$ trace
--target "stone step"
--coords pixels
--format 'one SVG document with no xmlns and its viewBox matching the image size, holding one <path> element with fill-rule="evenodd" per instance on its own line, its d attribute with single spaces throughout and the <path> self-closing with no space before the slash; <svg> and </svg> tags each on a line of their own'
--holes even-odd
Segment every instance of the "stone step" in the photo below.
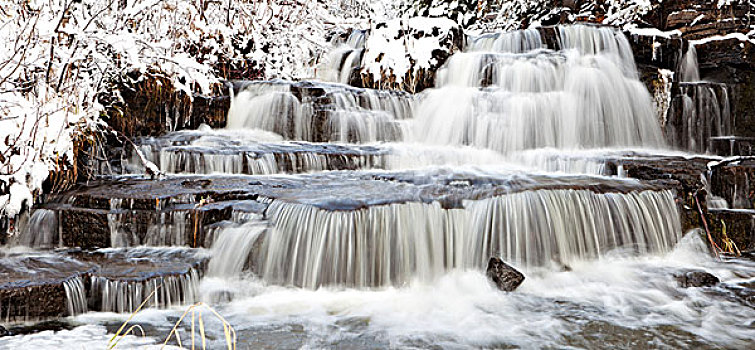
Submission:
<svg viewBox="0 0 755 350">
<path fill-rule="evenodd" d="M 154 163 L 165 173 L 209 174 L 216 173 L 260 175 L 286 173 L 297 173 L 336 170 L 353 170 L 385 167 L 385 157 L 389 150 L 375 146 L 366 146 L 342 144 L 326 144 L 302 142 L 260 142 L 258 134 L 223 130 L 213 131 L 186 131 L 173 133 L 157 138 L 143 138 L 136 141 L 145 158 Z M 126 164 L 126 171 L 139 174 L 145 173 L 140 159 L 134 154 Z"/>
<path fill-rule="evenodd" d="M 54 245 L 91 249 L 115 246 L 135 246 L 140 245 L 210 247 L 214 239 L 214 228 L 241 213 L 262 213 L 272 200 L 303 204 L 324 210 L 351 211 L 373 206 L 413 202 L 424 203 L 439 202 L 445 208 L 461 207 L 464 200 L 478 200 L 522 191 L 567 189 L 592 191 L 598 193 L 623 193 L 667 188 L 663 183 L 640 183 L 578 176 L 506 175 L 488 175 L 457 173 L 442 171 L 391 172 L 371 171 L 352 172 L 344 171 L 297 176 L 172 176 L 162 180 L 127 178 L 116 181 L 102 180 L 52 199 L 42 210 L 54 211 L 53 224 L 36 224 L 42 227 L 57 227 L 58 233 L 46 233 L 59 238 Z M 30 229 L 29 234 L 47 231 Z"/>
<path fill-rule="evenodd" d="M 711 149 L 712 153 L 718 155 L 726 157 L 741 156 L 750 156 L 754 155 L 753 151 L 753 147 L 755 144 L 755 138 L 751 137 L 729 136 L 719 136 L 710 138 Z"/>
<path fill-rule="evenodd" d="M 3 323 L 26 322 L 62 317 L 80 312 L 69 300 L 83 295 L 83 291 L 79 288 L 85 275 L 94 271 L 96 266 L 76 260 L 66 256 L 47 254 L 33 254 L 28 253 L 23 254 L 0 257 L 0 313 Z"/>
<path fill-rule="evenodd" d="M 133 312 L 145 299 L 150 298 L 144 307 L 167 307 L 196 302 L 198 295 L 197 290 L 200 277 L 208 258 L 207 254 L 197 250 L 170 248 L 136 248 L 132 249 L 112 249 L 93 251 L 77 251 L 36 252 L 13 254 L 0 258 L 0 307 L 4 323 L 29 322 L 80 314 L 88 311 Z"/>
</svg>

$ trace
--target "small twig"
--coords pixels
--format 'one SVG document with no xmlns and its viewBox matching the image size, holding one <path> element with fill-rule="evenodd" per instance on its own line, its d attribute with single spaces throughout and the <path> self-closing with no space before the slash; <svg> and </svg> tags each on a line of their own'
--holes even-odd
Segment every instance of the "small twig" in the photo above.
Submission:
<svg viewBox="0 0 755 350">
<path fill-rule="evenodd" d="M 719 252 L 723 250 L 716 244 L 711 235 L 707 222 L 706 218 L 698 199 L 698 195 L 697 190 L 694 195 L 695 202 L 701 217 L 709 242 L 714 253 L 716 257 L 720 259 Z"/>
</svg>

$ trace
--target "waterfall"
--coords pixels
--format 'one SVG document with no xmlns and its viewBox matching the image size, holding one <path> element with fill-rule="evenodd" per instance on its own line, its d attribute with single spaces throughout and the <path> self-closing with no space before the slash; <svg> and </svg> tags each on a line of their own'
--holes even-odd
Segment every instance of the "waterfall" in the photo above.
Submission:
<svg viewBox="0 0 755 350">
<path fill-rule="evenodd" d="M 190 240 L 199 234 L 200 227 L 198 222 L 194 221 L 191 210 L 177 210 L 163 211 L 161 207 L 156 207 L 154 211 L 148 210 L 133 210 L 130 205 L 124 205 L 122 199 L 112 198 L 110 202 L 110 210 L 107 215 L 111 241 L 110 247 L 130 247 L 142 245 L 157 246 L 183 246 L 196 243 L 200 246 L 202 242 L 194 242 Z"/>
<path fill-rule="evenodd" d="M 532 38 L 537 31 L 531 31 L 502 35 L 495 39 L 481 39 L 473 43 L 471 51 L 455 54 L 438 74 L 438 88 L 423 93 L 416 109 L 415 138 L 420 142 L 450 145 L 469 145 L 491 149 L 504 153 L 544 147 L 567 148 L 589 148 L 631 146 L 655 147 L 664 146 L 663 136 L 653 108 L 651 96 L 639 79 L 628 40 L 621 33 L 609 28 L 597 28 L 585 26 L 558 27 L 559 51 L 543 50 L 542 44 Z M 478 50 L 488 48 L 502 51 L 486 52 Z M 509 42 L 517 39 L 522 41 L 519 46 Z M 493 44 L 498 40 L 506 44 Z"/>
<path fill-rule="evenodd" d="M 35 248 L 52 248 L 58 243 L 59 235 L 57 213 L 53 210 L 40 208 L 33 211 L 29 220 L 25 228 L 19 237 L 17 244 L 24 246 Z"/>
<path fill-rule="evenodd" d="M 157 138 L 144 138 L 140 140 L 140 149 L 145 158 L 159 167 L 164 173 L 173 174 L 238 174 L 263 175 L 285 173 L 301 173 L 331 170 L 353 170 L 365 168 L 383 168 L 385 151 L 372 146 L 322 144 L 298 141 L 294 142 L 283 141 L 270 135 L 255 133 L 209 130 L 211 131 L 181 131 Z M 128 161 L 126 168 L 142 174 L 141 160 L 134 157 Z M 382 102 L 378 99 L 368 103 L 376 105 Z M 405 108 L 404 104 L 395 108 Z"/>
<path fill-rule="evenodd" d="M 259 237 L 266 229 L 266 224 L 261 222 L 255 217 L 247 222 L 243 224 L 224 228 L 219 232 L 217 237 L 211 248 L 212 257 L 208 266 L 208 276 L 217 277 L 232 277 L 239 276 L 247 263 L 253 248 L 257 242 Z"/>
<path fill-rule="evenodd" d="M 687 50 L 683 56 L 679 69 L 679 77 L 681 80 L 681 82 L 697 82 L 701 81 L 698 63 L 697 52 L 694 44 L 690 43 Z"/>
<path fill-rule="evenodd" d="M 228 115 L 227 127 L 230 129 L 255 128 L 274 132 L 290 139 L 302 139 L 311 133 L 309 129 L 311 123 L 304 120 L 302 114 L 307 114 L 304 110 L 308 105 L 303 106 L 297 97 L 292 94 L 289 85 L 281 83 L 257 83 L 248 85 L 233 96 Z M 293 123 L 293 128 L 288 126 Z"/>
<path fill-rule="evenodd" d="M 734 124 L 731 109 L 728 87 L 724 84 L 697 82 L 699 83 L 679 83 L 679 92 L 672 104 L 672 109 L 670 113 L 669 132 L 673 145 L 692 152 L 703 153 L 711 151 L 711 140 L 718 137 L 732 136 Z"/>
<path fill-rule="evenodd" d="M 523 165 L 531 169 L 542 171 L 571 174 L 609 175 L 606 166 L 606 160 L 601 158 L 601 153 L 594 153 L 589 151 L 583 152 L 568 153 L 557 149 L 539 149 L 515 153 L 508 156 L 508 160 L 515 163 Z"/>
<path fill-rule="evenodd" d="M 87 306 L 86 289 L 83 281 L 80 276 L 75 276 L 63 282 L 63 285 L 67 300 L 68 314 L 71 316 L 79 315 L 87 312 Z"/>
<path fill-rule="evenodd" d="M 527 29 L 518 31 L 486 34 L 476 37 L 470 38 L 467 50 L 472 51 L 499 52 L 524 53 L 539 49 L 545 49 L 546 47 L 538 30 L 536 29 Z"/>
<path fill-rule="evenodd" d="M 334 49 L 328 52 L 316 73 L 316 77 L 323 81 L 349 84 L 353 73 L 356 69 L 360 67 L 366 39 L 366 31 L 360 30 L 352 30 L 345 42 L 338 36 L 332 43 Z"/>
<path fill-rule="evenodd" d="M 509 194 L 487 199 L 465 202 L 464 209 L 444 209 L 438 202 L 393 204 L 352 211 L 329 211 L 306 205 L 274 201 L 267 210 L 273 226 L 270 233 L 264 237 L 262 274 L 266 281 L 312 288 L 332 284 L 361 287 L 369 287 L 404 284 L 415 278 L 426 280 L 433 279 L 453 268 L 469 268 L 482 269 L 490 256 L 499 256 L 520 266 L 541 266 L 551 262 L 568 263 L 577 259 L 600 258 L 606 251 L 621 247 L 628 247 L 639 253 L 668 251 L 682 235 L 672 191 L 652 191 L 602 194 L 584 190 L 537 190 Z"/>
<path fill-rule="evenodd" d="M 171 307 L 195 302 L 198 298 L 199 274 L 194 268 L 190 268 L 187 273 L 152 277 L 144 280 L 113 279 L 101 276 L 92 276 L 89 300 L 103 311 L 107 312 L 128 313 L 134 312 L 148 297 L 150 298 L 144 307 Z"/>
<path fill-rule="evenodd" d="M 233 98 L 228 116 L 228 129 L 245 128 L 267 130 L 278 134 L 289 140 L 301 140 L 319 142 L 353 142 L 357 143 L 398 140 L 402 138 L 400 121 L 411 118 L 413 110 L 411 97 L 402 93 L 353 88 L 342 85 L 314 84 L 310 83 L 290 83 L 275 81 L 276 82 L 249 83 Z"/>
</svg>

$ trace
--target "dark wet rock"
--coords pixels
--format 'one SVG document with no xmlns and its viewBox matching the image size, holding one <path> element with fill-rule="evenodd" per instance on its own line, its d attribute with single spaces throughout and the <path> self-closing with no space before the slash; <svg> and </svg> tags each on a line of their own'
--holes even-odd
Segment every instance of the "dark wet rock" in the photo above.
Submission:
<svg viewBox="0 0 755 350">
<path fill-rule="evenodd" d="M 61 240 L 64 246 L 73 247 L 89 248 L 110 247 L 110 233 L 108 223 L 108 211 L 78 208 L 71 208 L 67 210 L 58 211 L 60 220 L 60 231 Z"/>
<path fill-rule="evenodd" d="M 749 12 L 747 2 L 735 1 L 719 7 L 717 1 L 699 0 L 673 0 L 661 2 L 657 1 L 654 9 L 648 17 L 655 26 L 664 30 L 678 30 L 688 39 L 693 40 L 717 35 L 721 35 L 739 31 L 740 32 L 747 31 Z"/>
<path fill-rule="evenodd" d="M 652 35 L 645 35 L 629 32 L 624 32 L 629 40 L 634 54 L 635 62 L 641 71 L 645 67 L 651 67 L 655 70 L 660 69 L 667 69 L 673 71 L 677 71 L 688 45 L 681 37 L 668 37 Z"/>
<path fill-rule="evenodd" d="M 684 288 L 697 287 L 708 287 L 717 285 L 720 281 L 717 277 L 707 272 L 701 271 L 686 271 L 688 272 L 683 272 L 674 276 L 679 285 Z"/>
<path fill-rule="evenodd" d="M 107 110 L 108 124 L 117 131 L 129 137 L 139 136 L 160 135 L 170 131 L 198 128 L 202 123 L 215 127 L 225 127 L 227 112 L 230 107 L 229 89 L 224 86 L 219 86 L 214 96 L 195 95 L 190 97 L 186 93 L 168 88 L 173 86 L 172 82 L 167 78 L 145 74 L 138 72 L 131 72 L 128 78 L 119 83 L 115 83 L 115 88 L 120 91 L 121 100 L 109 101 L 107 96 L 103 96 L 103 104 L 113 106 Z"/>
<path fill-rule="evenodd" d="M 8 335 L 13 336 L 32 334 L 47 331 L 57 332 L 63 330 L 69 330 L 75 328 L 76 325 L 62 320 L 43 320 L 45 321 L 30 323 L 25 323 L 9 325 L 7 329 Z"/>
<path fill-rule="evenodd" d="M 524 281 L 525 277 L 523 274 L 496 257 L 491 257 L 487 265 L 486 273 L 488 277 L 500 290 L 508 292 L 514 291 Z"/>
<path fill-rule="evenodd" d="M 11 333 L 4 327 L 0 325 L 0 337 L 3 337 L 11 335 Z"/>
<path fill-rule="evenodd" d="M 710 176 L 711 194 L 725 199 L 731 209 L 755 209 L 755 177 L 755 159 L 747 158 L 734 158 L 714 164 L 711 169 Z"/>
<path fill-rule="evenodd" d="M 710 137 L 711 153 L 725 157 L 742 156 L 751 156 L 755 155 L 755 138 L 751 137 L 729 136 L 722 136 L 718 137 Z"/>
<path fill-rule="evenodd" d="M 755 250 L 755 210 L 729 209 L 717 209 L 715 210 L 709 210 L 707 214 L 708 222 L 711 234 L 718 245 L 726 250 L 727 245 L 727 241 L 734 243 L 739 251 Z"/>
<path fill-rule="evenodd" d="M 93 271 L 97 267 L 64 256 L 45 254 L 36 254 L 24 256 L 12 256 L 0 258 L 0 313 L 3 322 L 23 322 L 62 317 L 69 314 L 66 291 L 64 285 L 69 280 L 82 277 Z"/>
</svg>

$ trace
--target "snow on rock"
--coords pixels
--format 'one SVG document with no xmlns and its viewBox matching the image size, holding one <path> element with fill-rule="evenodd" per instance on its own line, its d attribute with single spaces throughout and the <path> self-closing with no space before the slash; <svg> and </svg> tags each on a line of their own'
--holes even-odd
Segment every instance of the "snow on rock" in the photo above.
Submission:
<svg viewBox="0 0 755 350">
<path fill-rule="evenodd" d="M 433 79 L 433 73 L 452 53 L 460 48 L 462 37 L 461 27 L 451 19 L 440 18 L 414 17 L 410 18 L 397 19 L 372 24 L 365 45 L 362 61 L 361 74 L 364 86 L 373 88 L 396 89 L 413 92 L 432 85 Z"/>
<path fill-rule="evenodd" d="M 417 17 L 447 18 L 452 20 L 463 27 L 469 26 L 486 16 L 494 7 L 498 1 L 494 0 L 416 0 L 411 2 L 405 12 L 410 16 Z"/>
</svg>

